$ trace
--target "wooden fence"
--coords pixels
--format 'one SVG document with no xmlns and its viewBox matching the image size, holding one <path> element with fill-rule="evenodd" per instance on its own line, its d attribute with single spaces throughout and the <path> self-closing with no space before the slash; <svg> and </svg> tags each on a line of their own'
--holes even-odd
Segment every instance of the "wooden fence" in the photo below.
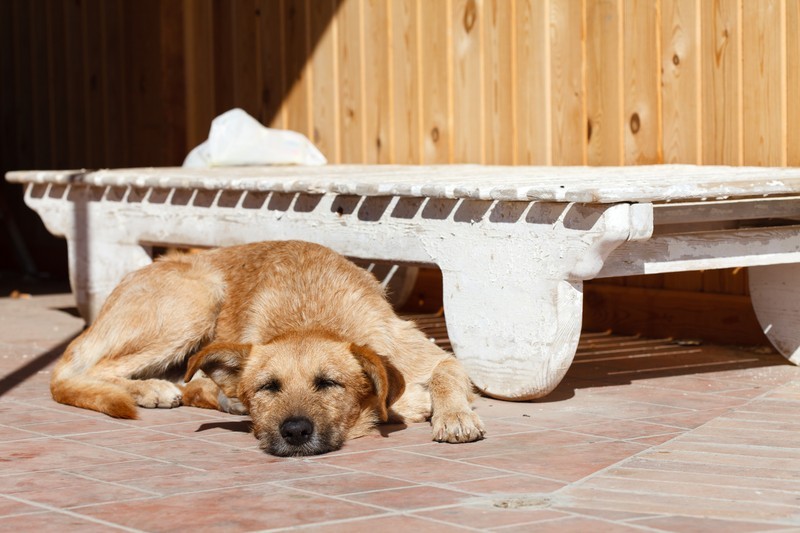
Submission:
<svg viewBox="0 0 800 533">
<path fill-rule="evenodd" d="M 179 164 L 187 151 L 206 137 L 210 119 L 233 106 L 241 107 L 267 124 L 308 134 L 333 163 L 467 163 L 557 165 L 605 165 L 671 163 L 750 165 L 800 165 L 800 0 L 5 0 L 0 3 L 0 83 L 3 139 L 0 168 L 49 168 Z M 700 292 L 737 297 L 736 309 L 746 308 L 746 273 L 717 271 L 602 281 L 605 286 Z M 644 310 L 640 323 L 652 317 Z"/>
</svg>

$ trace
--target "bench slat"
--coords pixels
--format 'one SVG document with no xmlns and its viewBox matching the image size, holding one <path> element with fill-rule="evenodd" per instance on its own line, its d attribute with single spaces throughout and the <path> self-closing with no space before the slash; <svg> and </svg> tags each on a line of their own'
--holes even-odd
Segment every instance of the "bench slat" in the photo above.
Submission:
<svg viewBox="0 0 800 533">
<path fill-rule="evenodd" d="M 318 167 L 238 167 L 209 169 L 147 168 L 88 171 L 14 171 L 6 175 L 9 182 L 62 184 L 81 183 L 98 186 L 125 186 L 194 189 L 352 194 L 362 196 L 403 196 L 459 199 L 466 198 L 487 200 L 604 203 L 629 202 L 665 202 L 699 200 L 726 200 L 736 198 L 800 194 L 800 168 L 783 168 L 669 165 L 614 167 L 515 167 L 468 165 L 416 166 L 381 165 L 331 165 Z"/>
</svg>

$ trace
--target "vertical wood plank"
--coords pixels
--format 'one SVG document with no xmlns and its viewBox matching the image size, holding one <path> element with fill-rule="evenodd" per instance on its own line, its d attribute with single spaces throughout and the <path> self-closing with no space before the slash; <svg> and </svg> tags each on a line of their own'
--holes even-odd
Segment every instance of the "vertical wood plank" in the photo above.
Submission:
<svg viewBox="0 0 800 533">
<path fill-rule="evenodd" d="M 140 0 L 135 3 L 124 3 L 124 31 L 127 36 L 134 36 L 126 43 L 125 60 L 127 71 L 128 95 L 127 120 L 132 136 L 130 140 L 130 148 L 131 164 L 137 166 L 157 166 L 166 164 L 164 153 L 165 138 L 163 134 L 164 123 L 162 93 L 162 66 L 159 59 L 161 54 L 161 24 L 160 3 L 156 0 Z"/>
<path fill-rule="evenodd" d="M 363 28 L 364 86 L 364 116 L 366 132 L 365 139 L 365 162 L 371 164 L 391 163 L 390 131 L 391 127 L 391 117 L 389 49 L 389 15 L 386 0 L 364 0 Z"/>
<path fill-rule="evenodd" d="M 260 88 L 261 110 L 260 121 L 267 126 L 282 129 L 286 128 L 286 114 L 283 105 L 283 100 L 286 93 L 285 38 L 285 29 L 283 23 L 285 4 L 283 0 L 256 0 L 259 13 L 259 25 L 258 29 L 260 66 L 259 67 L 261 83 Z"/>
<path fill-rule="evenodd" d="M 285 7 L 285 58 L 287 89 L 283 104 L 287 114 L 287 128 L 302 133 L 310 138 L 313 137 L 311 122 L 311 111 L 309 107 L 310 93 L 309 75 L 310 67 L 306 60 L 309 55 L 308 29 L 309 13 L 308 0 L 286 0 Z"/>
<path fill-rule="evenodd" d="M 17 160 L 26 165 L 30 164 L 34 161 L 33 136 L 33 126 L 30 119 L 35 105 L 30 90 L 33 75 L 31 65 L 31 27 L 32 21 L 30 12 L 31 6 L 27 0 L 15 0 L 13 4 L 13 20 L 12 33 L 14 56 L 14 72 L 9 82 L 14 85 L 15 99 L 17 107 L 15 111 L 19 117 L 16 121 L 16 128 L 12 135 L 16 143 Z"/>
<path fill-rule="evenodd" d="M 484 93 L 485 106 L 484 115 L 485 163 L 490 164 L 509 165 L 514 163 L 513 99 L 514 91 L 512 74 L 513 46 L 512 39 L 514 35 L 511 30 L 514 22 L 513 4 L 502 0 L 483 0 L 484 82 Z"/>
<path fill-rule="evenodd" d="M 590 165 L 621 165 L 624 161 L 624 133 L 622 45 L 622 19 L 621 0 L 587 0 L 586 78 L 587 94 L 587 160 Z"/>
<path fill-rule="evenodd" d="M 418 3 L 423 12 L 417 11 L 420 35 L 418 54 L 421 62 L 422 80 L 421 98 L 422 102 L 422 117 L 423 163 L 428 164 L 447 163 L 451 162 L 450 144 L 451 140 L 448 87 L 450 83 L 451 66 L 448 61 L 452 30 L 448 10 L 450 2 L 438 1 Z"/>
<path fill-rule="evenodd" d="M 703 59 L 701 63 L 702 82 L 701 95 L 701 119 L 703 131 L 702 146 L 702 159 L 704 164 L 725 164 L 734 165 L 741 164 L 740 141 L 740 119 L 741 115 L 739 78 L 740 74 L 739 33 L 739 6 L 737 0 L 701 1 L 701 54 Z"/>
<path fill-rule="evenodd" d="M 236 106 L 235 105 L 234 84 L 235 73 L 231 59 L 234 53 L 233 40 L 234 31 L 231 4 L 225 0 L 213 0 L 212 8 L 213 28 L 213 39 L 214 91 L 214 117 Z"/>
<path fill-rule="evenodd" d="M 311 3 L 310 26 L 311 42 L 317 42 L 310 59 L 312 72 L 312 108 L 314 129 L 312 141 L 331 163 L 339 161 L 337 128 L 338 124 L 338 85 L 337 81 L 335 27 L 334 17 L 336 9 L 334 0 L 316 0 Z"/>
<path fill-rule="evenodd" d="M 702 163 L 707 164 L 741 165 L 743 161 L 742 143 L 743 135 L 742 129 L 741 54 L 742 45 L 740 4 L 739 0 L 715 0 L 711 2 L 701 2 L 701 116 L 702 130 Z M 720 292 L 725 283 L 725 270 L 702 271 L 702 291 L 707 292 Z"/>
<path fill-rule="evenodd" d="M 253 117 L 260 117 L 262 112 L 260 92 L 261 80 L 260 60 L 259 55 L 261 50 L 258 44 L 258 35 L 260 12 L 259 7 L 254 0 L 240 0 L 230 3 L 232 25 L 233 29 L 233 55 L 229 60 L 232 64 L 235 75 L 233 81 L 234 101 L 236 106 L 240 107 Z"/>
<path fill-rule="evenodd" d="M 658 36 L 660 29 L 658 4 L 657 0 L 624 0 L 624 45 L 623 62 L 625 95 L 624 116 L 625 164 L 652 164 L 661 162 L 660 85 L 659 66 L 659 41 Z"/>
<path fill-rule="evenodd" d="M 783 93 L 786 89 L 782 81 L 783 36 L 782 0 L 763 0 L 758 2 L 743 1 L 742 48 L 742 80 L 743 122 L 746 126 L 743 132 L 743 164 L 748 165 L 785 165 L 785 157 L 782 121 L 786 111 L 783 106 L 785 101 Z"/>
<path fill-rule="evenodd" d="M 663 135 L 664 163 L 675 163 L 699 164 L 701 160 L 700 80 L 700 58 L 698 54 L 700 21 L 698 16 L 699 0 L 662 0 L 662 49 L 661 66 L 663 74 L 662 83 Z"/>
<path fill-rule="evenodd" d="M 5 82 L 0 84 L 0 127 L 4 133 L 4 141 L 0 143 L 0 171 L 8 170 L 17 167 L 17 160 L 15 142 L 11 137 L 16 128 L 16 97 L 14 85 L 10 80 L 14 80 L 14 58 L 15 52 L 13 36 L 14 14 L 12 2 L 0 2 L 0 78 Z M 1 187 L 7 187 L 1 191 L 10 186 L 4 182 Z M 62 43 L 58 43 L 59 48 Z"/>
<path fill-rule="evenodd" d="M 482 0 L 452 0 L 453 46 L 453 129 L 452 133 L 454 150 L 453 163 L 481 163 L 485 162 L 483 76 L 482 67 L 483 45 L 481 36 L 484 24 L 482 13 L 483 9 Z"/>
<path fill-rule="evenodd" d="M 184 0 L 185 26 L 184 36 L 186 93 L 186 141 L 189 148 L 196 146 L 207 139 L 211 121 L 215 116 L 214 42 L 215 42 L 212 0 Z"/>
<path fill-rule="evenodd" d="M 340 115 L 341 163 L 363 163 L 365 159 L 363 134 L 365 117 L 363 107 L 362 78 L 363 72 L 361 60 L 362 0 L 345 0 L 337 14 L 337 36 Z"/>
<path fill-rule="evenodd" d="M 552 163 L 556 165 L 581 165 L 586 163 L 587 122 L 584 101 L 584 76 L 583 72 L 585 31 L 584 18 L 585 1 L 581 0 L 551 1 L 549 24 L 552 108 Z"/>
<path fill-rule="evenodd" d="M 126 121 L 125 110 L 127 102 L 126 97 L 128 89 L 125 78 L 126 68 L 124 58 L 125 36 L 123 30 L 123 0 L 104 0 L 103 41 L 105 50 L 103 67 L 105 74 L 104 90 L 105 94 L 104 127 L 103 132 L 106 139 L 106 156 L 107 164 L 111 167 L 122 167 L 129 166 L 128 149 L 129 133 Z"/>
<path fill-rule="evenodd" d="M 28 59 L 31 63 L 30 93 L 33 104 L 32 109 L 32 114 L 23 119 L 32 122 L 32 140 L 33 164 L 37 168 L 52 168 L 52 161 L 51 152 L 48 145 L 49 135 L 50 109 L 50 92 L 55 89 L 48 81 L 48 55 L 45 13 L 48 8 L 47 4 L 42 0 L 29 0 L 30 14 L 31 55 Z"/>
<path fill-rule="evenodd" d="M 549 8 L 549 1 L 529 0 L 521 0 L 516 4 L 515 37 L 515 58 L 514 71 L 516 96 L 514 101 L 515 111 L 515 164 L 545 165 L 552 163 L 552 150 L 550 90 L 550 73 L 548 28 Z"/>
<path fill-rule="evenodd" d="M 49 116 L 47 141 L 49 145 L 52 168 L 60 169 L 69 168 L 69 156 L 68 145 L 66 141 L 67 129 L 67 111 L 68 105 L 65 89 L 67 73 L 65 69 L 64 46 L 64 8 L 63 3 L 52 3 L 45 11 L 41 23 L 46 26 L 47 66 L 47 82 L 50 88 L 49 93 Z M 6 87 L 0 89 L 0 99 L 6 97 L 2 93 Z M 7 126 L 2 126 L 4 131 L 11 131 Z M 11 79 L 5 77 L 0 73 L 1 79 Z M 1 48 L 6 51 L 10 48 Z M 0 28 L 0 34 L 4 29 Z"/>
<path fill-rule="evenodd" d="M 80 5 L 73 2 L 67 2 L 63 4 L 64 42 L 59 44 L 64 47 L 64 69 L 66 73 L 63 89 L 69 104 L 67 108 L 67 128 L 64 140 L 68 146 L 69 160 L 68 168 L 80 168 L 88 165 L 85 150 L 85 116 L 84 111 L 86 104 L 84 98 L 83 85 L 84 69 L 82 39 L 83 33 L 83 23 Z"/>
<path fill-rule="evenodd" d="M 786 0 L 786 28 L 787 86 L 787 115 L 786 120 L 788 125 L 786 142 L 787 150 L 787 166 L 800 166 L 800 125 L 800 86 L 800 0 Z"/>
<path fill-rule="evenodd" d="M 391 58 L 394 126 L 393 131 L 393 142 L 394 162 L 400 164 L 418 164 L 422 162 L 420 146 L 421 110 L 419 89 L 420 83 L 420 65 L 418 59 L 418 45 L 417 4 L 416 0 L 392 0 L 390 4 L 392 27 Z"/>
<path fill-rule="evenodd" d="M 160 65 L 159 110 L 162 116 L 161 123 L 162 142 L 160 149 L 160 165 L 173 166 L 180 165 L 188 152 L 186 141 L 186 121 L 184 63 L 184 55 L 183 51 L 184 39 L 183 33 L 184 23 L 183 2 L 163 2 L 159 4 L 160 49 L 159 53 Z"/>
<path fill-rule="evenodd" d="M 83 48 L 83 58 L 85 69 L 83 80 L 83 98 L 86 103 L 84 119 L 86 126 L 86 135 L 83 141 L 86 147 L 87 157 L 87 165 L 95 168 L 108 166 L 106 159 L 106 137 L 99 133 L 104 131 L 105 124 L 106 92 L 104 87 L 106 80 L 103 68 L 105 48 L 102 37 L 101 27 L 104 16 L 104 9 L 103 0 L 84 0 L 82 4 L 83 30 L 82 42 Z"/>
</svg>

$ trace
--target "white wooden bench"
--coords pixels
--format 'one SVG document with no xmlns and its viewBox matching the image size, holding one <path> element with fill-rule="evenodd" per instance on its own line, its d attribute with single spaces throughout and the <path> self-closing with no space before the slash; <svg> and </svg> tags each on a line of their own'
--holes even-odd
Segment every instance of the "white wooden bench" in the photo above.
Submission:
<svg viewBox="0 0 800 533">
<path fill-rule="evenodd" d="M 763 328 L 778 350 L 796 363 L 800 360 L 800 169 L 664 166 L 626 167 L 496 167 L 454 166 L 357 166 L 230 168 L 203 170 L 164 168 L 82 171 L 10 172 L 7 180 L 26 185 L 26 203 L 40 214 L 50 232 L 67 238 L 71 278 L 79 309 L 89 321 L 121 276 L 150 262 L 153 245 L 220 246 L 261 240 L 300 239 L 324 244 L 350 257 L 410 264 L 435 264 L 443 271 L 445 315 L 453 349 L 481 390 L 497 398 L 528 399 L 545 395 L 557 385 L 571 364 L 581 329 L 583 280 L 600 277 L 749 266 L 752 299 Z"/>
</svg>

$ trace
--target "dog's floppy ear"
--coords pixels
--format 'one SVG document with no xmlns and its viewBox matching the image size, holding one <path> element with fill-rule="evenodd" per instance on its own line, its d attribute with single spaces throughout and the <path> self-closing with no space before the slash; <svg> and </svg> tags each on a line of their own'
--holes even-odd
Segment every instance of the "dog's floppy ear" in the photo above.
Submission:
<svg viewBox="0 0 800 533">
<path fill-rule="evenodd" d="M 405 382 L 401 373 L 385 359 L 368 347 L 359 345 L 351 345 L 351 352 L 359 361 L 364 371 L 371 380 L 376 394 L 379 400 L 378 405 L 380 419 L 385 422 L 388 418 L 388 409 L 403 393 L 405 389 Z"/>
<path fill-rule="evenodd" d="M 208 346 L 194 355 L 189 359 L 184 381 L 188 383 L 197 371 L 201 370 L 218 385 L 225 395 L 231 398 L 237 397 L 237 387 L 241 370 L 245 360 L 250 353 L 251 345 L 247 344 L 223 343 L 217 343 Z"/>
</svg>

